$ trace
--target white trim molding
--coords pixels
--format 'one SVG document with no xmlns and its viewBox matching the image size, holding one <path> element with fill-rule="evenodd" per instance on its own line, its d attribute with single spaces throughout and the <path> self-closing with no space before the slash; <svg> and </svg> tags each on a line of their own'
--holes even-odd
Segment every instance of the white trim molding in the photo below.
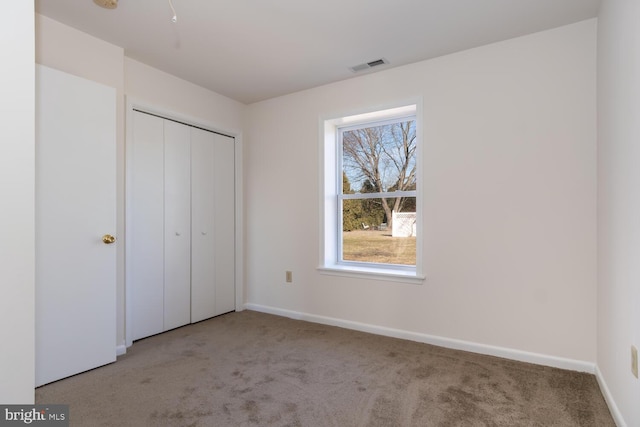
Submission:
<svg viewBox="0 0 640 427">
<path fill-rule="evenodd" d="M 256 304 L 246 303 L 245 309 L 287 317 L 298 320 L 302 320 L 374 334 L 429 344 L 452 349 L 499 357 L 517 361 L 592 374 L 596 374 L 596 365 L 593 363 L 512 349 L 467 341 L 448 338 L 374 325 L 289 310 Z"/>
<path fill-rule="evenodd" d="M 598 366 L 596 364 L 595 369 L 595 375 L 601 391 L 608 406 L 615 423 L 616 423 L 617 427 L 628 427 L 617 405 L 614 400 L 601 372 Z"/>
<path fill-rule="evenodd" d="M 121 356 L 125 354 L 126 354 L 127 350 L 126 344 L 116 345 L 116 356 Z"/>
</svg>

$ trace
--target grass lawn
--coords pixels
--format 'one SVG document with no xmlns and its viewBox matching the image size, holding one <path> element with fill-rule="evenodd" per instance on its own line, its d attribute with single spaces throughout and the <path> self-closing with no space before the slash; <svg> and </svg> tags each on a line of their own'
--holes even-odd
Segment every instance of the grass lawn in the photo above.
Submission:
<svg viewBox="0 0 640 427">
<path fill-rule="evenodd" d="M 351 261 L 412 265 L 416 264 L 416 237 L 392 237 L 390 230 L 381 231 L 375 230 L 355 230 L 357 231 L 343 232 L 343 260 Z"/>
</svg>

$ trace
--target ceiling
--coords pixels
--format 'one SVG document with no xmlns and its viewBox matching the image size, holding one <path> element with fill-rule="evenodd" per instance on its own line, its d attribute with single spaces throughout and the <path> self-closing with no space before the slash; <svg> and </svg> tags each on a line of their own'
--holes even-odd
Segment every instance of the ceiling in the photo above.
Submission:
<svg viewBox="0 0 640 427">
<path fill-rule="evenodd" d="M 110 10 L 99 7 L 91 0 L 35 0 L 36 12 L 124 48 L 127 56 L 246 104 L 388 68 L 407 64 L 482 45 L 576 22 L 597 16 L 600 0 L 172 0 L 177 14 L 177 23 L 170 22 L 173 15 L 168 0 L 120 0 L 117 9 Z M 385 58 L 389 63 L 355 74 L 349 67 Z"/>
</svg>

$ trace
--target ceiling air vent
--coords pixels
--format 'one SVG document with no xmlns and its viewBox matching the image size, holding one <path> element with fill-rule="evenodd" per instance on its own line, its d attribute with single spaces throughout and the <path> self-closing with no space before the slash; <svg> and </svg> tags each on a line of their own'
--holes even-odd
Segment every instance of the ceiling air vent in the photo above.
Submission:
<svg viewBox="0 0 640 427">
<path fill-rule="evenodd" d="M 380 59 L 375 60 L 365 63 L 356 65 L 350 68 L 350 69 L 353 73 L 358 72 L 370 69 L 374 67 L 389 63 L 386 59 L 382 58 Z"/>
</svg>

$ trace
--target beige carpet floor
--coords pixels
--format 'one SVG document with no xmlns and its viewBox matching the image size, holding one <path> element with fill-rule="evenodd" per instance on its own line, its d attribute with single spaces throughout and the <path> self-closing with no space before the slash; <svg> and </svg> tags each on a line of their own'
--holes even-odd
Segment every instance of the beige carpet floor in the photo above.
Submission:
<svg viewBox="0 0 640 427">
<path fill-rule="evenodd" d="M 36 404 L 70 404 L 71 426 L 431 426 L 615 426 L 593 375 L 539 366 L 301 321 L 250 311 L 229 314 L 138 341 L 116 363 L 36 389 Z"/>
</svg>

